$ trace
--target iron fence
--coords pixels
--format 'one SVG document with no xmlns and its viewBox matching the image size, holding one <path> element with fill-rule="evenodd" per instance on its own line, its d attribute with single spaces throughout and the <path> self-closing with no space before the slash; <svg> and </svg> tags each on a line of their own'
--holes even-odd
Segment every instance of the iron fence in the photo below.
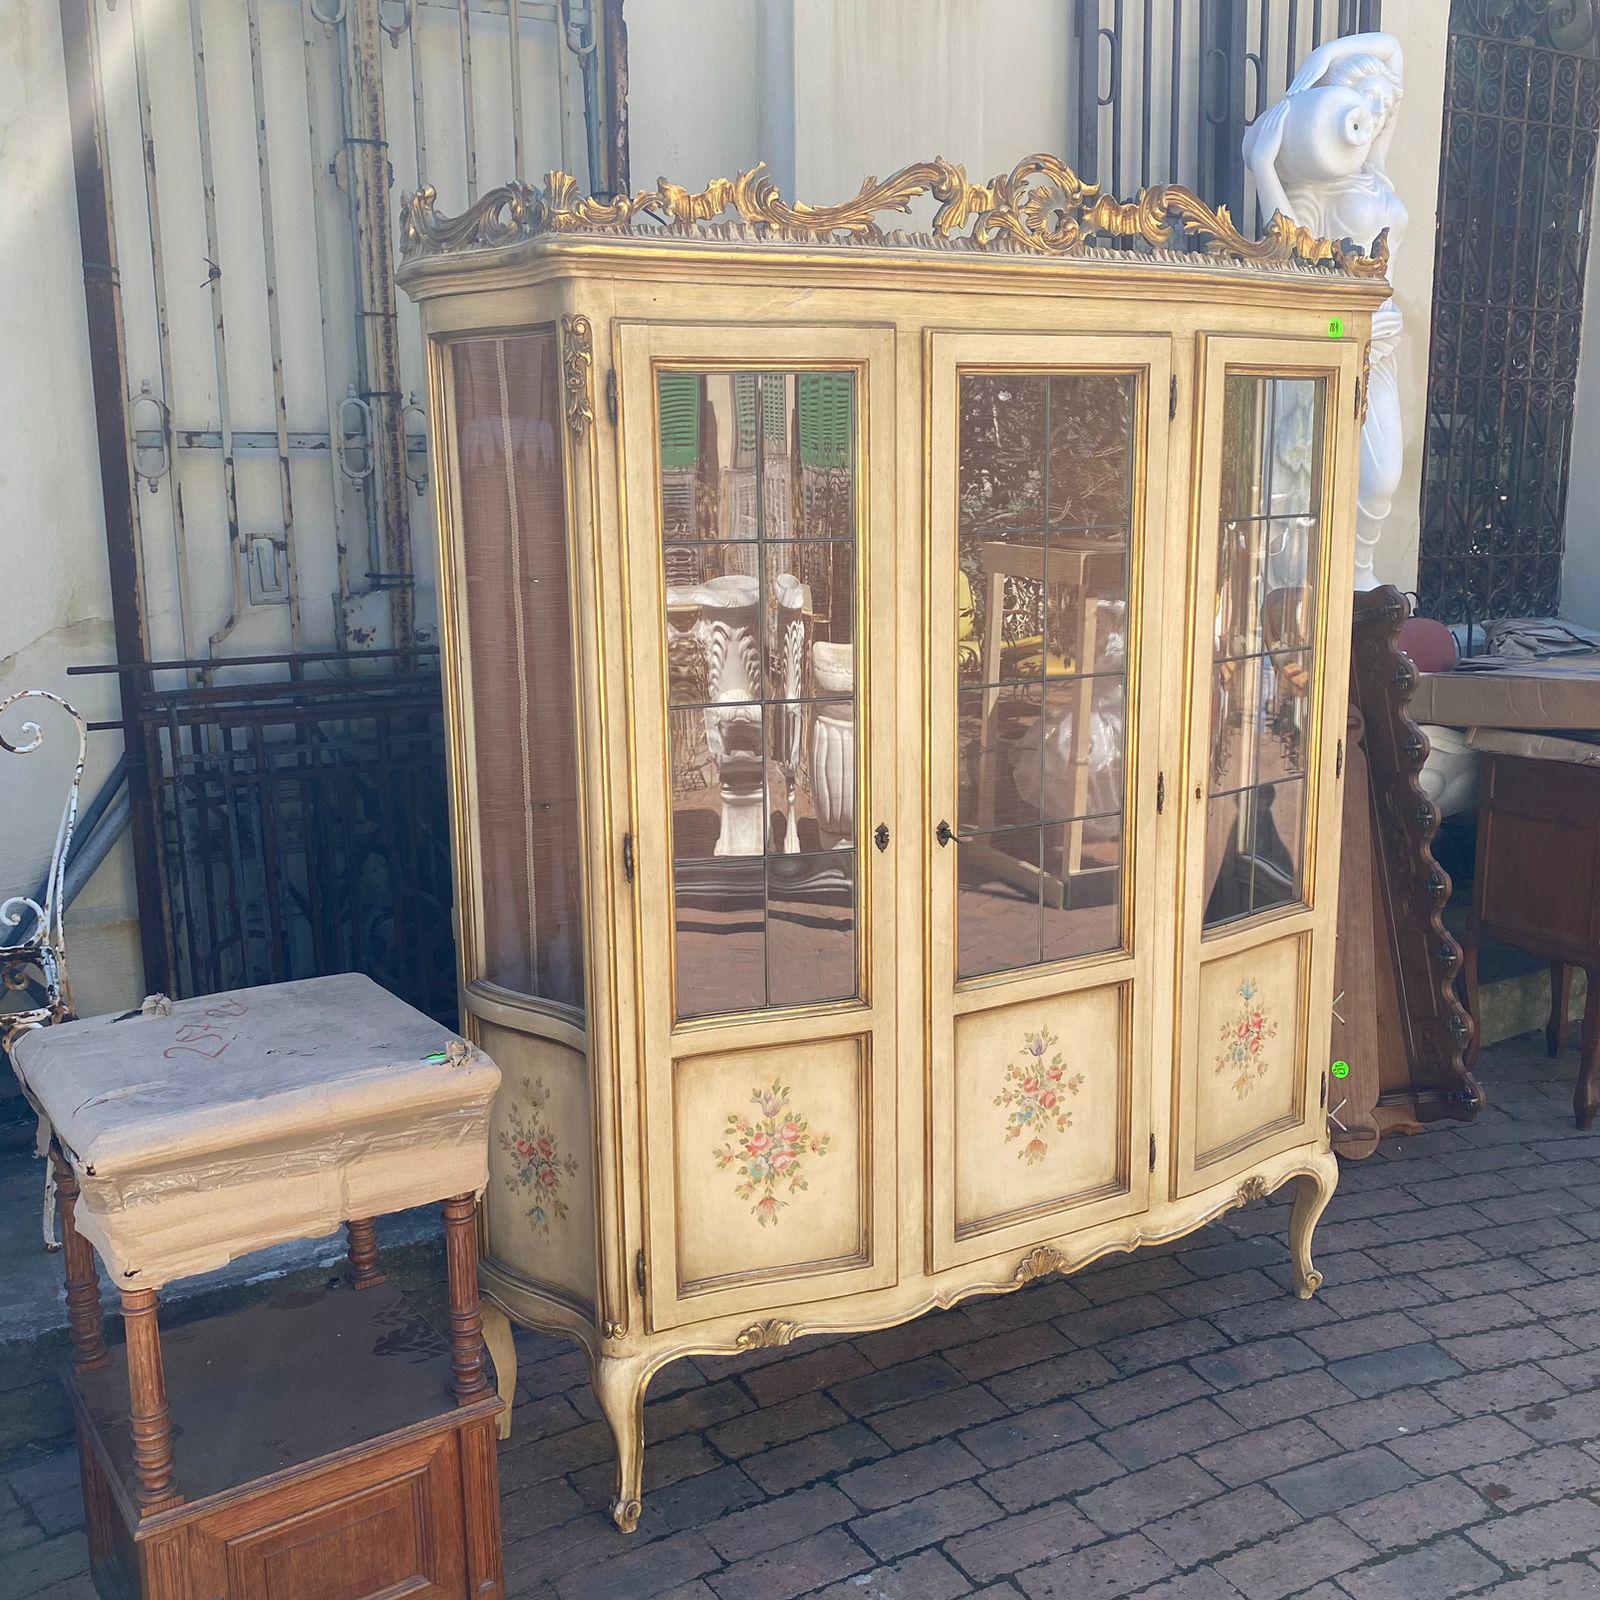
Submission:
<svg viewBox="0 0 1600 1600">
<path fill-rule="evenodd" d="M 1178 182 L 1194 189 L 1211 203 L 1225 202 L 1236 219 L 1261 222 L 1240 151 L 1243 130 L 1284 92 L 1306 54 L 1329 38 L 1381 28 L 1381 0 L 1076 0 L 1069 69 L 1074 101 L 1073 164 L 1120 196 L 1156 182 Z"/>
<path fill-rule="evenodd" d="M 1445 99 L 1418 587 L 1420 608 L 1449 622 L 1554 613 L 1558 607 L 1578 361 L 1600 125 L 1600 28 L 1591 0 L 1457 0 L 1452 13 Z"/>
</svg>

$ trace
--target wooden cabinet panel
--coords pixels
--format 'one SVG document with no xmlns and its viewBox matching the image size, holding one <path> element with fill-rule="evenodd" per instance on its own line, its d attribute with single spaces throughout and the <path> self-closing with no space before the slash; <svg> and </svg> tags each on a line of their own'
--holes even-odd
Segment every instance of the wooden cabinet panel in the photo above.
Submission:
<svg viewBox="0 0 1600 1600">
<path fill-rule="evenodd" d="M 1089 1216 L 1098 1221 L 1126 1207 L 1131 1198 L 1131 1129 L 1134 1119 L 1129 985 L 1116 984 L 962 1014 L 955 1022 L 954 1190 L 956 1242 L 964 1245 L 1017 1223 L 1036 1232 L 1065 1231 Z"/>
<path fill-rule="evenodd" d="M 795 1048 L 777 1045 L 683 1058 L 673 1063 L 672 1163 L 676 1206 L 676 1293 L 682 1298 L 763 1279 L 798 1277 L 859 1266 L 871 1260 L 871 1068 L 868 1038 L 822 1040 Z"/>
<path fill-rule="evenodd" d="M 1297 1130 L 1306 1119 L 1305 1028 L 1305 967 L 1310 945 L 1304 935 L 1270 940 L 1206 963 L 1200 968 L 1194 1108 L 1196 1168 L 1202 1170 L 1241 1151 L 1252 1151 L 1265 1139 L 1288 1130 Z"/>
</svg>

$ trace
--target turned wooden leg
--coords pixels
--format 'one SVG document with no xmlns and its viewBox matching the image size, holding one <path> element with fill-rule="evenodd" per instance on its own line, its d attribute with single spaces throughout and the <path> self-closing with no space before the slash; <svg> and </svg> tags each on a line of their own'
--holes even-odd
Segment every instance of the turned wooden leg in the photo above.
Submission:
<svg viewBox="0 0 1600 1600">
<path fill-rule="evenodd" d="M 496 1388 L 504 1407 L 496 1419 L 496 1435 L 502 1441 L 511 1437 L 514 1394 L 517 1377 L 517 1356 L 511 1323 L 505 1312 L 488 1299 L 482 1299 L 480 1304 L 484 1341 L 493 1362 Z"/>
<path fill-rule="evenodd" d="M 1338 1173 L 1337 1158 L 1330 1152 L 1324 1152 L 1314 1171 L 1299 1175 L 1291 1216 L 1289 1240 L 1295 1275 L 1296 1292 L 1301 1299 L 1309 1299 L 1323 1283 L 1322 1274 L 1313 1268 L 1311 1249 L 1314 1231 L 1335 1190 Z"/>
<path fill-rule="evenodd" d="M 1558 1056 L 1564 1049 L 1567 1042 L 1573 967 L 1563 961 L 1552 961 L 1550 965 L 1551 981 L 1551 1007 L 1546 1029 L 1547 1052 L 1552 1057 Z"/>
<path fill-rule="evenodd" d="M 490 1394 L 491 1388 L 485 1367 L 484 1336 L 477 1282 L 476 1197 L 469 1193 L 443 1202 L 449 1287 L 449 1314 L 451 1330 L 451 1390 L 460 1405 L 468 1404 Z"/>
<path fill-rule="evenodd" d="M 644 1440 L 643 1406 L 650 1373 L 644 1356 L 620 1357 L 591 1357 L 592 1378 L 595 1395 L 612 1435 L 616 1457 L 616 1492 L 611 1511 L 614 1523 L 625 1534 L 634 1532 L 642 1511 L 642 1475 Z"/>
<path fill-rule="evenodd" d="M 351 1270 L 350 1281 L 353 1288 L 360 1290 L 372 1288 L 389 1281 L 379 1266 L 379 1256 L 374 1219 L 350 1219 L 345 1225 L 348 1241 L 348 1259 Z"/>
<path fill-rule="evenodd" d="M 105 1368 L 112 1358 L 105 1343 L 99 1279 L 93 1248 L 76 1230 L 75 1214 L 80 1192 L 75 1170 L 52 1141 L 49 1154 L 56 1186 L 62 1250 L 65 1268 L 65 1300 L 73 1353 L 73 1369 L 80 1372 Z"/>
<path fill-rule="evenodd" d="M 1463 950 L 1463 963 L 1461 972 L 1466 1008 L 1473 1023 L 1473 1033 L 1464 1054 L 1464 1064 L 1469 1070 L 1475 1063 L 1481 1050 L 1482 1029 L 1479 1005 L 1478 962 L 1479 954 L 1479 941 L 1475 932 L 1469 927 Z"/>
<path fill-rule="evenodd" d="M 1577 1126 L 1583 1130 L 1591 1129 L 1600 1110 L 1600 968 L 1585 971 L 1588 985 L 1583 1021 L 1582 1048 L 1579 1076 L 1574 1094 L 1574 1112 Z"/>
<path fill-rule="evenodd" d="M 158 1321 L 158 1296 L 154 1289 L 123 1289 L 121 1295 L 126 1341 L 131 1409 L 130 1416 L 138 1500 L 141 1510 L 147 1513 L 182 1501 L 174 1486 L 174 1465 L 170 1414 L 166 1394 Z"/>
</svg>

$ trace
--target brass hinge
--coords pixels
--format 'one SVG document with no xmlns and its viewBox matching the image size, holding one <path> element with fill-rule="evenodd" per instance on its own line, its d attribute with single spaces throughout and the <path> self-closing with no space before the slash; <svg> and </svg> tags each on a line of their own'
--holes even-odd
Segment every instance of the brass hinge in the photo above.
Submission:
<svg viewBox="0 0 1600 1600">
<path fill-rule="evenodd" d="M 1327 1104 L 1328 1078 L 1328 1074 L 1324 1071 L 1321 1075 L 1320 1104 L 1325 1108 Z"/>
<path fill-rule="evenodd" d="M 1164 811 L 1166 793 L 1165 772 L 1158 772 L 1156 791 L 1156 805 L 1158 814 Z"/>
<path fill-rule="evenodd" d="M 1342 777 L 1344 761 L 1344 748 L 1342 738 L 1336 741 L 1336 756 L 1335 779 Z"/>
<path fill-rule="evenodd" d="M 631 832 L 625 832 L 622 841 L 622 860 L 624 873 L 626 881 L 631 884 L 634 880 L 634 854 L 633 837 Z"/>
<path fill-rule="evenodd" d="M 614 425 L 618 422 L 618 381 L 616 369 L 612 368 L 608 372 L 606 383 L 606 403 L 609 420 Z"/>
<path fill-rule="evenodd" d="M 1363 380 L 1359 375 L 1355 383 L 1355 396 L 1354 415 L 1358 421 L 1362 418 Z"/>
<path fill-rule="evenodd" d="M 1157 1145 L 1155 1133 L 1151 1132 L 1149 1143 L 1149 1170 L 1154 1173 L 1157 1160 Z"/>
<path fill-rule="evenodd" d="M 1172 375 L 1170 380 L 1169 399 L 1169 420 L 1175 420 L 1178 412 L 1178 380 L 1176 375 Z"/>
<path fill-rule="evenodd" d="M 638 1291 L 642 1297 L 646 1292 L 646 1273 L 645 1252 L 641 1249 L 636 1253 L 635 1268 L 635 1280 Z"/>
</svg>

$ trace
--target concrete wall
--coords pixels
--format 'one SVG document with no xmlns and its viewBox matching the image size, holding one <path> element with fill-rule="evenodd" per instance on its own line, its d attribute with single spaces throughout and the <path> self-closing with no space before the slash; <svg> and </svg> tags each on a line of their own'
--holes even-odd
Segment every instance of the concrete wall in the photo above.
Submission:
<svg viewBox="0 0 1600 1600">
<path fill-rule="evenodd" d="M 19 689 L 38 686 L 66 695 L 91 719 L 117 716 L 114 679 L 66 677 L 67 666 L 110 661 L 114 654 L 76 219 L 58 24 L 54 0 L 9 0 L 0 7 L 0 60 L 6 63 L 7 92 L 0 96 L 0 171 L 6 174 L 7 205 L 0 233 L 0 303 L 6 307 L 0 402 L 7 442 L 0 454 L 0 699 Z M 46 867 L 77 746 L 67 720 L 48 709 L 7 713 L 3 731 L 16 743 L 25 715 L 37 718 L 45 733 L 44 746 L 27 758 L 0 753 L 0 896 L 35 891 Z M 91 1010 L 122 1006 L 142 995 L 132 911 L 131 857 L 124 840 L 74 907 L 69 942 L 79 1004 Z M 92 735 L 84 797 L 92 794 L 121 751 L 117 733 Z"/>
<path fill-rule="evenodd" d="M 1390 153 L 1390 176 L 1411 217 L 1392 275 L 1396 296 L 1407 329 L 1400 354 L 1399 388 L 1405 427 L 1404 473 L 1374 563 L 1378 579 L 1412 590 L 1417 576 L 1440 158 L 1449 7 L 1440 0 L 1384 0 L 1384 27 L 1401 40 L 1405 54 L 1405 94 L 1397 136 Z"/>
<path fill-rule="evenodd" d="M 1560 613 L 1589 627 L 1600 628 L 1600 250 L 1591 246 L 1582 344 L 1575 398 Z"/>
<path fill-rule="evenodd" d="M 986 178 L 1036 150 L 1070 152 L 1069 5 L 1053 0 L 629 0 L 632 158 L 636 188 L 662 174 L 694 187 L 765 158 L 786 194 L 827 202 L 854 192 L 863 177 L 940 153 Z M 56 0 L 0 0 L 0 57 L 9 68 L 0 107 L 0 168 L 9 176 L 6 224 L 0 232 L 0 303 L 25 311 L 8 319 L 0 395 L 9 441 L 0 458 L 0 695 L 24 685 L 67 691 L 95 718 L 116 714 L 110 679 L 66 679 L 67 665 L 110 660 L 112 642 Z M 1386 0 L 1386 21 L 1406 45 L 1408 86 L 1393 174 L 1413 218 L 1395 282 L 1410 328 L 1401 395 L 1413 432 L 1392 532 L 1379 551 L 1379 576 L 1409 587 L 1414 578 L 1446 9 L 1441 0 Z M 173 413 L 180 426 L 211 425 L 215 407 L 186 6 L 147 6 L 168 273 L 182 291 L 168 308 L 174 331 Z M 246 59 L 233 0 L 204 0 L 212 102 L 230 115 L 216 148 L 235 426 L 260 426 L 271 410 L 259 262 L 259 205 Z M 274 184 L 288 204 L 278 238 L 291 426 L 325 427 L 298 7 L 264 9 Z M 68 927 L 81 1003 L 88 1011 L 122 1006 L 142 992 L 131 918 L 131 874 L 124 846 L 75 907 Z M 57 762 L 0 756 L 0 895 L 34 885 L 48 857 L 66 752 L 57 738 Z M 102 11 L 120 226 L 142 234 L 144 203 L 125 7 Z M 189 464 L 187 504 L 200 640 L 227 612 L 226 544 L 219 538 L 220 476 L 212 460 Z M 306 546 L 308 648 L 331 640 L 329 462 L 297 463 L 296 512 Z M 141 493 L 154 647 L 176 655 L 171 486 Z M 439 8 L 423 6 L 431 150 L 455 152 L 460 79 L 454 33 Z M 485 188 L 511 173 L 507 119 L 493 104 L 492 25 L 477 21 L 479 177 Z M 132 387 L 158 372 L 149 273 L 124 263 Z M 383 49 L 396 187 L 412 186 L 407 51 Z M 245 520 L 270 527 L 276 514 L 276 468 L 266 455 L 239 467 Z M 529 172 L 561 164 L 562 130 L 548 104 L 528 109 Z M 283 649 L 282 608 L 260 608 L 236 637 L 240 648 Z M 87 795 L 117 755 L 117 735 L 94 735 Z M 459 173 L 430 169 L 447 210 L 465 202 Z M 569 72 L 567 147 L 582 150 L 577 87 Z M 401 305 L 408 361 L 418 364 L 414 316 Z M 338 233 L 338 198 L 324 191 L 325 218 Z"/>
</svg>

